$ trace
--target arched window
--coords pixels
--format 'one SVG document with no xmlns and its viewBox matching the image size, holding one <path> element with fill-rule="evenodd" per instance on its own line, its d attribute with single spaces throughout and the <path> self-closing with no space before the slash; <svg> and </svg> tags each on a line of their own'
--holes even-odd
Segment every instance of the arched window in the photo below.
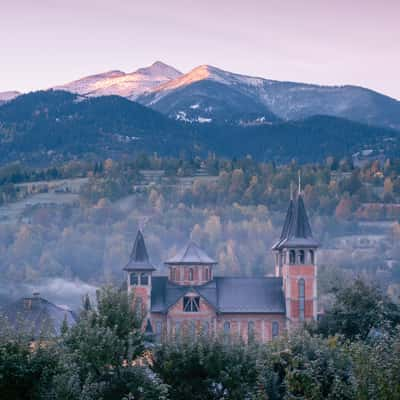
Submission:
<svg viewBox="0 0 400 400">
<path fill-rule="evenodd" d="M 180 335 L 181 331 L 181 325 L 180 321 L 177 321 L 175 324 L 175 335 L 178 336 Z"/>
<path fill-rule="evenodd" d="M 279 323 L 277 321 L 273 321 L 272 324 L 272 338 L 275 338 L 279 336 Z"/>
<path fill-rule="evenodd" d="M 157 321 L 156 324 L 156 339 L 157 341 L 161 341 L 162 331 L 162 323 L 161 321 Z"/>
<path fill-rule="evenodd" d="M 305 282 L 303 278 L 301 278 L 298 282 L 299 302 L 299 318 L 302 322 L 304 320 L 305 316 Z"/>
<path fill-rule="evenodd" d="M 224 334 L 226 335 L 230 335 L 230 332 L 231 326 L 229 321 L 225 321 L 224 324 Z"/>
<path fill-rule="evenodd" d="M 194 272 L 193 274 L 193 270 L 191 267 L 189 270 L 189 281 L 193 281 L 194 277 L 193 279 Z"/>
<path fill-rule="evenodd" d="M 143 285 L 148 285 L 149 283 L 149 275 L 146 273 L 141 273 L 140 280 L 140 284 Z"/>
<path fill-rule="evenodd" d="M 299 264 L 305 264 L 305 254 L 304 250 L 300 250 L 299 253 Z"/>
<path fill-rule="evenodd" d="M 289 264 L 295 264 L 296 260 L 296 255 L 295 250 L 290 250 L 289 255 Z"/>
<path fill-rule="evenodd" d="M 315 257 L 314 252 L 315 251 L 311 250 L 309 252 L 310 260 L 310 262 L 313 266 L 315 262 Z"/>
<path fill-rule="evenodd" d="M 202 325 L 202 334 L 206 336 L 207 335 L 209 334 L 209 326 L 210 326 L 208 321 L 204 321 Z"/>
<path fill-rule="evenodd" d="M 205 279 L 207 282 L 210 278 L 209 277 L 209 270 L 207 267 L 205 270 Z"/>
<path fill-rule="evenodd" d="M 255 326 L 254 321 L 248 321 L 248 342 L 252 342 L 254 340 L 255 334 Z"/>
<path fill-rule="evenodd" d="M 139 281 L 138 274 L 136 273 L 131 273 L 130 276 L 130 284 L 133 285 L 138 285 Z"/>
</svg>

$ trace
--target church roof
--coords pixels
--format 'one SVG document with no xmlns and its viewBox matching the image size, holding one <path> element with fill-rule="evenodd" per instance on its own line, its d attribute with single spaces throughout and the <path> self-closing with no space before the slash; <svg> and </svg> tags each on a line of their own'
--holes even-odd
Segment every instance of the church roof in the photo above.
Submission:
<svg viewBox="0 0 400 400">
<path fill-rule="evenodd" d="M 151 311 L 156 312 L 164 313 L 188 292 L 196 292 L 208 302 L 218 313 L 262 313 L 285 314 L 285 304 L 281 278 L 240 278 L 218 277 L 211 281 L 201 286 L 188 286 L 178 285 L 169 281 L 167 277 L 154 276 L 152 280 Z"/>
<path fill-rule="evenodd" d="M 197 265 L 202 264 L 217 264 L 217 262 L 206 254 L 197 244 L 191 241 L 185 247 L 179 250 L 177 254 L 164 263 L 170 265 L 195 264 Z"/>
<path fill-rule="evenodd" d="M 314 239 L 309 221 L 302 196 L 300 193 L 295 201 L 291 200 L 290 201 L 284 224 L 280 238 L 271 249 L 276 250 L 291 247 L 318 247 L 319 243 Z"/>
</svg>

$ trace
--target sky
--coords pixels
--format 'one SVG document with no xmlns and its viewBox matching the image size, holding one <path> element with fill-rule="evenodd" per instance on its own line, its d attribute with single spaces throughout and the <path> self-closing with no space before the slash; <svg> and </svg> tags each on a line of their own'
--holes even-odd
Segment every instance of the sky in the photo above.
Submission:
<svg viewBox="0 0 400 400">
<path fill-rule="evenodd" d="M 400 0 L 165 0 L 0 0 L 0 92 L 9 90 L 28 91 L 47 88 L 96 73 L 114 70 L 129 72 L 159 60 L 186 72 L 201 64 L 210 64 L 229 71 L 279 80 L 326 84 L 352 84 L 368 87 L 400 100 Z"/>
</svg>

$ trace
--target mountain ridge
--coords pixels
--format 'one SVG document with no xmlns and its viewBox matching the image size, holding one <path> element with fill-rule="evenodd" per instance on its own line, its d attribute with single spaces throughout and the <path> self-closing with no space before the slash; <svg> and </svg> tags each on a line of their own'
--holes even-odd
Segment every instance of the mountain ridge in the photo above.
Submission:
<svg viewBox="0 0 400 400">
<path fill-rule="evenodd" d="M 64 91 L 49 90 L 22 95 L 0 107 L 0 164 L 18 160 L 25 163 L 45 165 L 78 158 L 83 159 L 122 158 L 145 153 L 179 156 L 183 154 L 205 156 L 210 151 L 229 158 L 251 154 L 254 158 L 281 163 L 288 162 L 294 158 L 301 162 L 321 162 L 328 156 L 345 157 L 364 148 L 372 148 L 383 152 L 388 157 L 398 153 L 400 146 L 400 132 L 379 127 L 373 127 L 335 117 L 317 116 L 298 121 L 277 121 L 273 123 L 247 126 L 237 125 L 228 126 L 214 123 L 190 123 L 172 120 L 161 113 L 119 96 L 84 97 Z"/>
<path fill-rule="evenodd" d="M 203 64 L 184 74 L 173 67 L 157 60 L 150 66 L 138 69 L 130 73 L 114 70 L 94 75 L 90 75 L 54 88 L 90 97 L 117 95 L 136 101 L 174 119 L 192 123 L 215 123 L 233 125 L 261 125 L 274 123 L 280 121 L 300 120 L 317 115 L 324 115 L 342 118 L 370 125 L 400 130 L 400 101 L 363 87 L 352 85 L 339 85 L 333 86 L 273 80 L 225 71 L 214 66 Z"/>
</svg>

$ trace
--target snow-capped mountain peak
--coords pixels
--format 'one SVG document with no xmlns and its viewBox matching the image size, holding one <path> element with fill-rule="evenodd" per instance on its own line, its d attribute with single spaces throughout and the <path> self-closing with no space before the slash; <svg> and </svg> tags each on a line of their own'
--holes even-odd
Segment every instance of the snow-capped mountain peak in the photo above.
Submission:
<svg viewBox="0 0 400 400">
<path fill-rule="evenodd" d="M 148 67 L 142 68 L 130 73 L 126 73 L 121 71 L 111 71 L 89 76 L 54 88 L 89 96 L 116 95 L 134 99 L 145 92 L 170 80 L 178 78 L 182 73 L 170 66 L 159 61 Z"/>
</svg>

